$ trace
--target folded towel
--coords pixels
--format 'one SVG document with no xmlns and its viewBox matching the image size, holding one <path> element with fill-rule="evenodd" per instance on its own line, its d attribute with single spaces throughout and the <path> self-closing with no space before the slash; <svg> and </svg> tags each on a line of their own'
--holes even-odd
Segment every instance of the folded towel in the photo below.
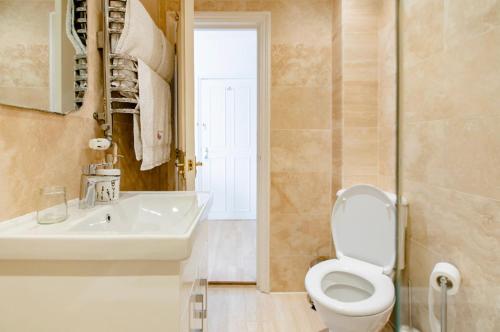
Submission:
<svg viewBox="0 0 500 332">
<path fill-rule="evenodd" d="M 140 59 L 167 81 L 171 80 L 173 76 L 174 66 L 174 47 L 165 37 L 162 31 L 158 28 L 145 9 L 139 0 L 127 0 L 124 28 L 115 49 L 115 53 L 121 53 L 136 57 Z"/>
<path fill-rule="evenodd" d="M 168 161 L 170 155 L 171 133 L 170 110 L 171 112 L 171 94 L 169 84 L 165 81 L 145 63 L 138 58 L 138 70 L 139 84 L 141 91 L 139 98 L 140 113 L 134 116 L 134 147 L 137 160 L 142 160 L 141 170 L 148 170 L 160 165 Z"/>
</svg>

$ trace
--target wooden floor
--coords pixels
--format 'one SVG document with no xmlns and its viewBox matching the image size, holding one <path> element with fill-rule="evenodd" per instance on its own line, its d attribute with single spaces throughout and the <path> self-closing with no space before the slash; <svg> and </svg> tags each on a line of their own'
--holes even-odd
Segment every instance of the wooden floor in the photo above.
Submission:
<svg viewBox="0 0 500 332">
<path fill-rule="evenodd" d="M 208 220 L 209 248 L 209 281 L 214 282 L 256 282 L 256 220 Z"/>
<path fill-rule="evenodd" d="M 218 286 L 210 285 L 208 296 L 208 332 L 328 332 L 316 311 L 311 310 L 305 293 L 275 293 L 267 294 L 257 291 L 255 286 Z M 392 328 L 389 324 L 380 332 L 393 332 Z"/>
<path fill-rule="evenodd" d="M 265 294 L 256 290 L 255 286 L 211 286 L 209 288 L 208 305 L 209 319 L 208 332 L 215 332 L 317 332 L 326 329 L 317 313 L 310 309 L 305 293 L 279 293 Z"/>
</svg>

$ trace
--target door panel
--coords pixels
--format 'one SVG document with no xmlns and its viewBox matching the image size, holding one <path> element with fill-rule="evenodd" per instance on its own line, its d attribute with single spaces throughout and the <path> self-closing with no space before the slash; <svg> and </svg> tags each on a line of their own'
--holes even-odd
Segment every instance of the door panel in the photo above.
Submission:
<svg viewBox="0 0 500 332">
<path fill-rule="evenodd" d="M 177 50 L 178 56 L 178 141 L 180 153 L 178 155 L 177 162 L 179 166 L 177 167 L 178 187 L 179 190 L 194 190 L 196 173 L 195 158 L 194 99 L 194 0 L 180 0 L 180 17 L 177 36 L 178 44 Z M 188 167 L 191 161 L 191 167 Z"/>
<path fill-rule="evenodd" d="M 204 166 L 197 183 L 200 190 L 213 192 L 214 203 L 208 217 L 212 219 L 256 219 L 256 213 L 256 99 L 256 79 L 225 79 L 209 78 L 199 80 L 198 122 L 199 130 L 199 140 L 198 157 L 203 158 Z M 217 166 L 218 170 L 214 170 Z"/>
</svg>

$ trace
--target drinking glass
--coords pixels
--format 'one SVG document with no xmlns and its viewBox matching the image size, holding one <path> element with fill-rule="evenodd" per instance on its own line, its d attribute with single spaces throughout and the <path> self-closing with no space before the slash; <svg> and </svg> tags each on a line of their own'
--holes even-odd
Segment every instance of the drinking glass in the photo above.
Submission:
<svg viewBox="0 0 500 332">
<path fill-rule="evenodd" d="M 67 219 L 68 215 L 68 211 L 66 195 L 66 188 L 62 186 L 54 186 L 52 187 L 45 187 L 40 189 L 38 198 L 37 215 L 37 220 L 39 224 L 52 224 L 61 222 Z"/>
</svg>

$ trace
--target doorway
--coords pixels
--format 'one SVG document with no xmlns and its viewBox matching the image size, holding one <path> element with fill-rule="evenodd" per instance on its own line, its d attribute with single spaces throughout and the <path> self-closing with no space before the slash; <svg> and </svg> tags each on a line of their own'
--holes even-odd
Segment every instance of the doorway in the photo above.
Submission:
<svg viewBox="0 0 500 332">
<path fill-rule="evenodd" d="M 195 92 L 195 139 L 196 159 L 204 164 L 196 176 L 196 190 L 211 192 L 213 203 L 208 217 L 209 239 L 209 281 L 215 283 L 256 283 L 257 175 L 257 33 L 256 29 L 218 29 L 195 29 L 194 38 Z"/>
</svg>

